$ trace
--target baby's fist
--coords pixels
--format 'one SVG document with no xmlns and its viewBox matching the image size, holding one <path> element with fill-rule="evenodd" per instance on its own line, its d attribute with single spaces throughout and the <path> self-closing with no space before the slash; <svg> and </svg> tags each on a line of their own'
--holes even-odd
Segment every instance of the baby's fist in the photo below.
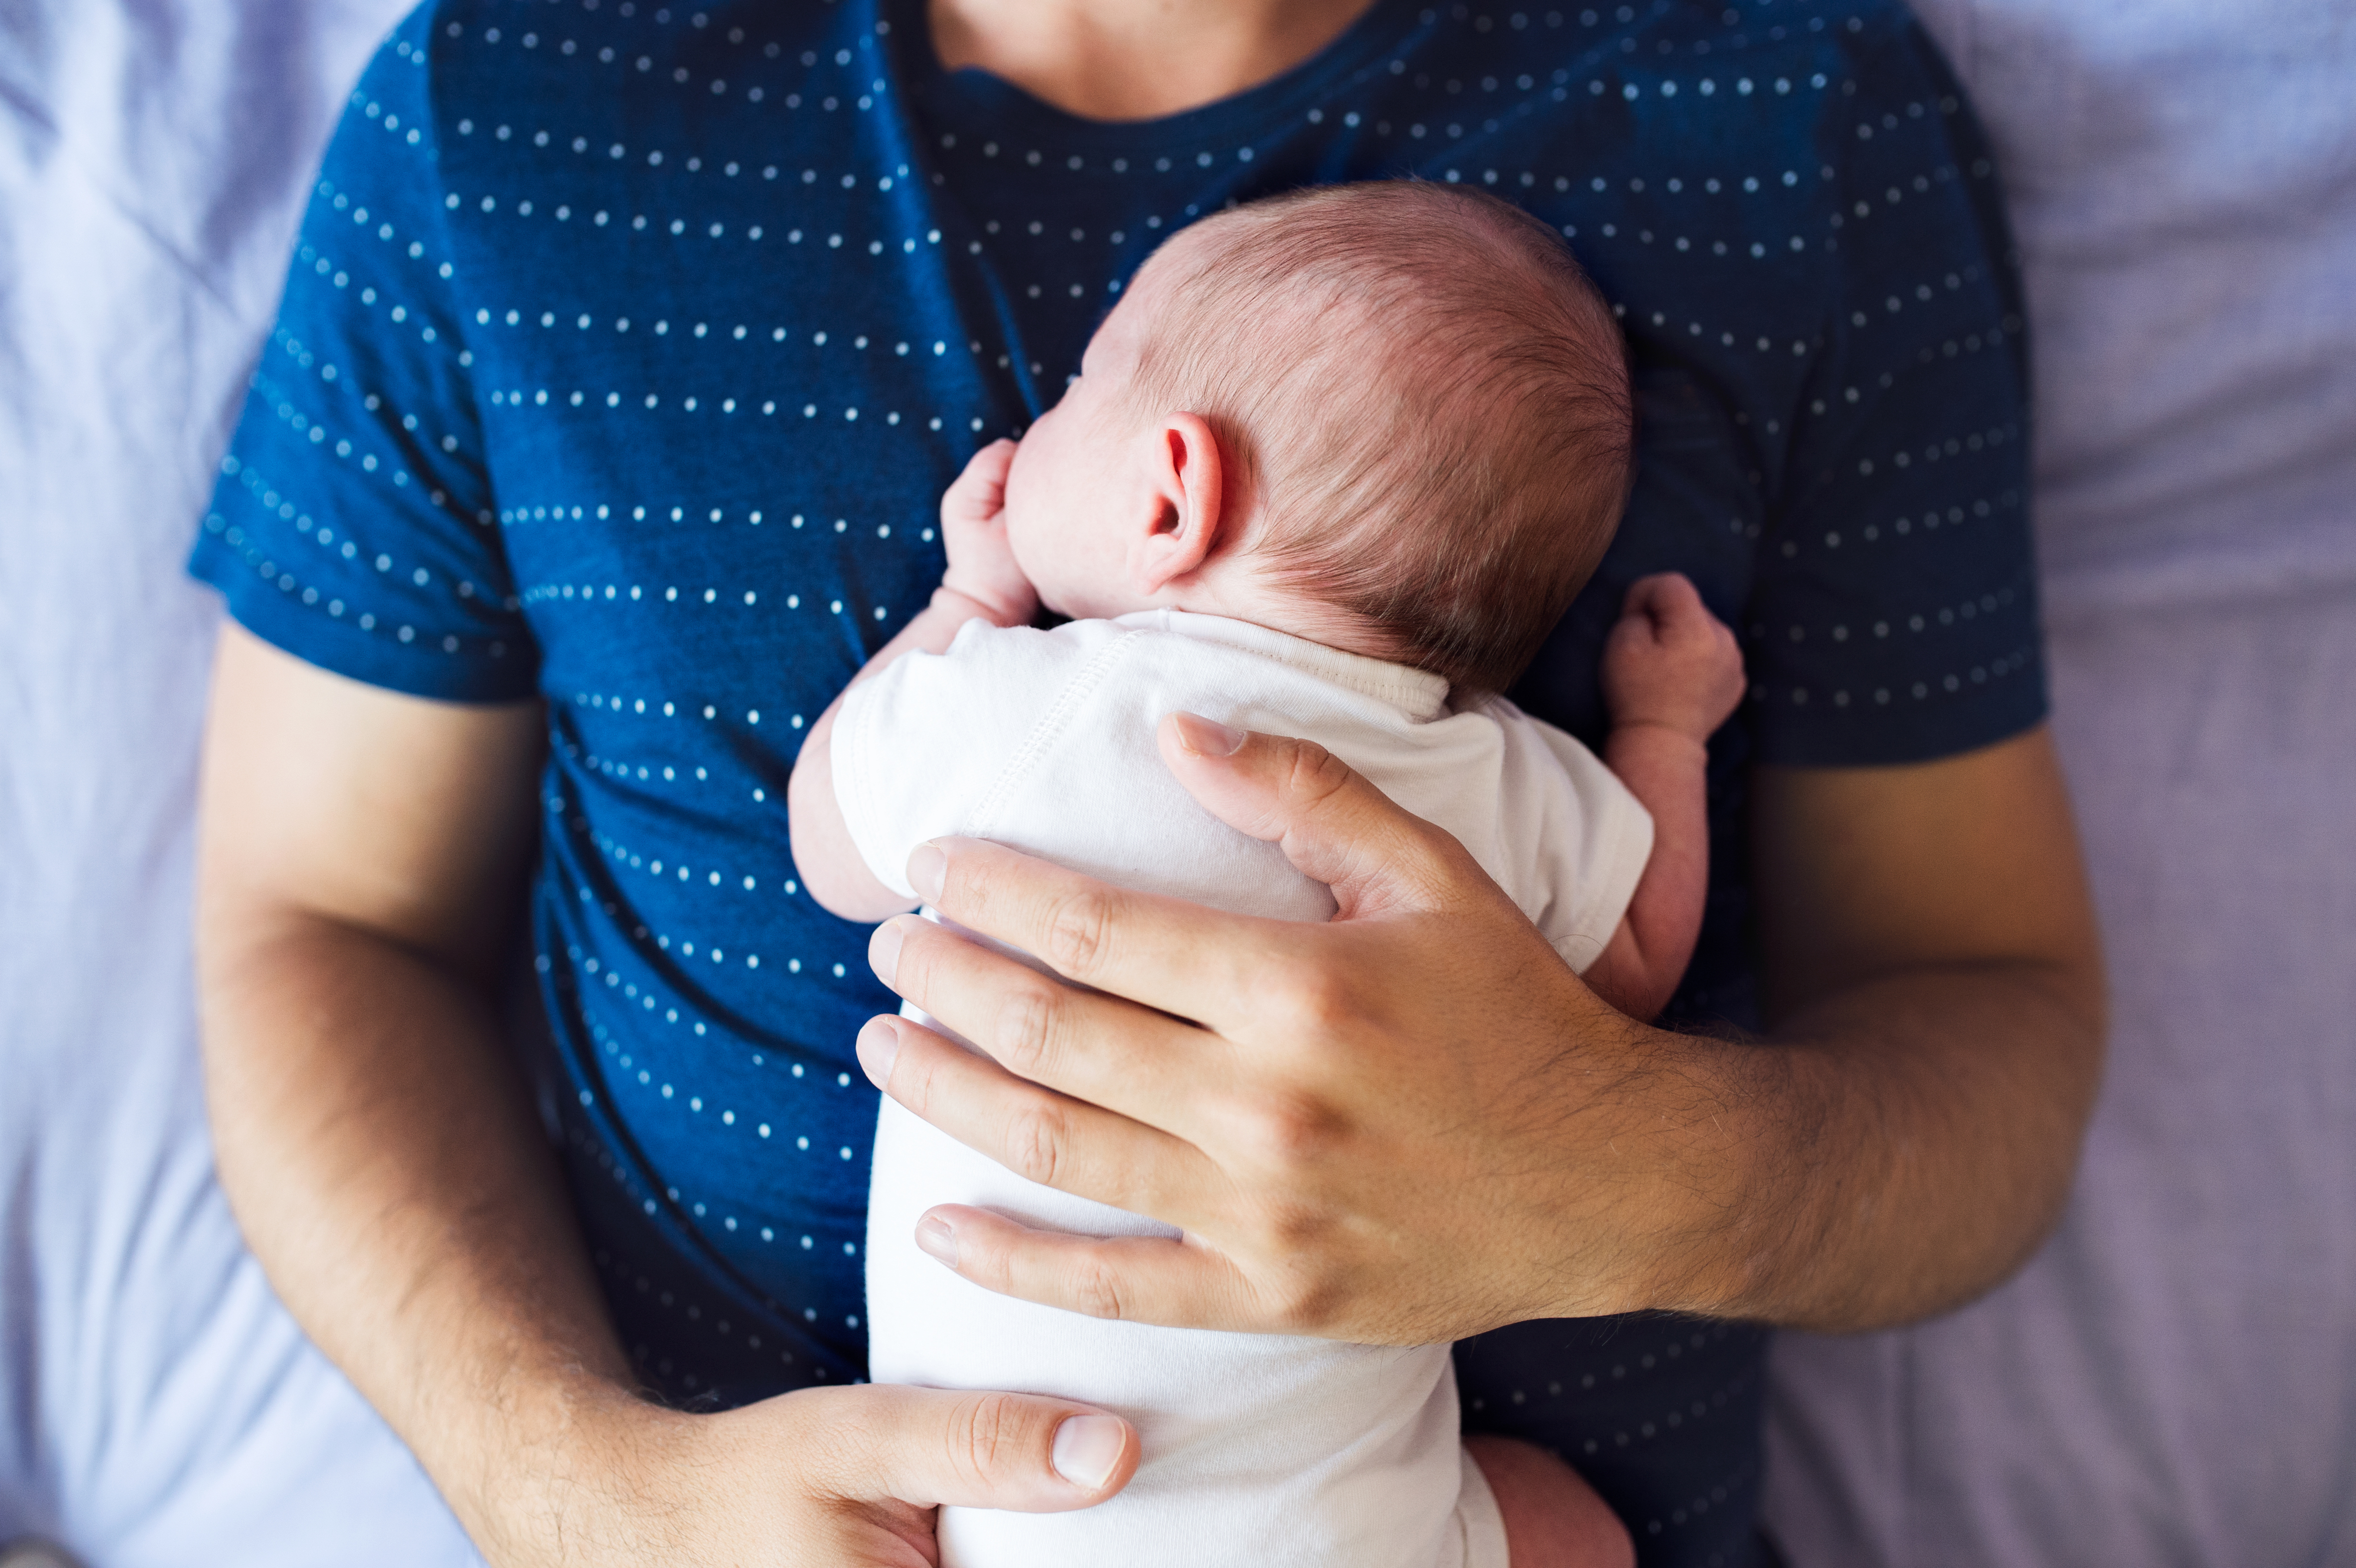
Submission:
<svg viewBox="0 0 2356 1568">
<path fill-rule="evenodd" d="M 1004 521 L 1005 482 L 1017 445 L 1012 440 L 1001 439 L 980 450 L 944 495 L 941 508 L 943 537 L 948 564 L 942 585 L 980 603 L 1000 624 L 1017 624 L 1029 621 L 1037 610 L 1037 593 L 1015 560 Z"/>
<path fill-rule="evenodd" d="M 1744 691 L 1742 656 L 1731 631 L 1707 609 L 1690 581 L 1679 573 L 1661 573 L 1640 580 L 1628 592 L 1622 616 L 1607 638 L 1601 667 L 1601 685 L 1613 724 L 1657 723 L 1705 742 L 1733 711 Z"/>
</svg>

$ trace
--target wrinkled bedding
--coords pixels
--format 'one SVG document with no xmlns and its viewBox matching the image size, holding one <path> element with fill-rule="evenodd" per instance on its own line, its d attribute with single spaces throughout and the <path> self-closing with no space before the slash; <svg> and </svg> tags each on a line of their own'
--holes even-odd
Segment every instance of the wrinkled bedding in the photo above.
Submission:
<svg viewBox="0 0 2356 1568">
<path fill-rule="evenodd" d="M 1781 1347 L 1771 1514 L 1796 1564 L 2356 1562 L 2356 831 L 2343 796 L 2356 757 L 2356 40 L 2339 0 L 1940 0 L 1923 6 L 1990 120 L 2015 201 L 2039 350 L 2039 494 L 2061 740 L 2077 794 L 2110 945 L 2118 1033 L 2084 1175 L 2061 1232 L 2016 1283 L 1942 1323 L 1848 1341 L 1787 1338 Z M 0 1531 L 61 1537 L 102 1568 L 193 1563 L 467 1563 L 473 1557 L 405 1454 L 291 1325 L 240 1243 L 210 1171 L 193 1039 L 187 910 L 198 732 L 214 607 L 180 575 L 183 549 L 274 299 L 301 191 L 348 80 L 402 0 L 0 0 Z"/>
<path fill-rule="evenodd" d="M 406 1453 L 294 1328 L 241 1245 L 212 1175 L 195 1052 L 187 931 L 193 787 L 215 606 L 180 573 L 187 540 L 280 285 L 301 192 L 348 83 L 402 0 L 0 0 L 0 1542 L 21 1531 L 64 1540 L 98 1568 L 466 1563 L 476 1559 Z"/>
<path fill-rule="evenodd" d="M 1794 1563 L 1810 1568 L 2117 1563 L 2260 1567 L 2356 1563 L 2356 12 L 2341 0 L 1917 0 L 1987 120 L 2008 187 L 2030 304 L 2036 377 L 2036 500 L 2054 682 L 2054 727 L 2072 780 L 2108 947 L 2115 1035 L 2080 1181 L 2058 1234 L 2019 1278 L 1972 1308 L 1921 1328 L 1850 1340 L 1779 1339 L 1769 1511 Z"/>
</svg>

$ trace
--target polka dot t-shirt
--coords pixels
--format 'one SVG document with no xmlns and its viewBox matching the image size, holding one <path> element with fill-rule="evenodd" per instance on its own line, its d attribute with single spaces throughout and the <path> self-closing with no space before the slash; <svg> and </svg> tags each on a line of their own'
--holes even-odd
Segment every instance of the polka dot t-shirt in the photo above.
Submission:
<svg viewBox="0 0 2356 1568">
<path fill-rule="evenodd" d="M 1959 752 L 2022 731 L 2044 711 L 2025 514 L 2022 326 L 1987 152 L 1948 73 L 1901 7 L 1873 0 L 1436 7 L 1383 0 L 1313 60 L 1238 98 L 1151 123 L 1083 123 L 980 72 L 942 72 L 915 0 L 660 6 L 643 0 L 450 0 L 409 16 L 365 73 L 316 187 L 287 289 L 194 555 L 244 626 L 320 667 L 399 691 L 461 702 L 545 701 L 550 733 L 533 917 L 554 1087 L 577 1198 L 619 1324 L 649 1378 L 682 1397 L 726 1401 L 862 1371 L 862 1225 L 874 1101 L 851 1053 L 858 1025 L 895 1004 L 865 970 L 865 932 L 813 906 L 789 858 L 784 789 L 807 725 L 938 581 L 937 496 L 979 444 L 1021 430 L 1058 395 L 1095 324 L 1155 244 L 1206 211 L 1301 183 L 1410 176 L 1494 191 L 1559 229 L 1622 312 L 1639 385 L 1641 480 L 1604 567 L 1515 694 L 1532 711 L 1599 741 L 1596 654 L 1627 582 L 1674 566 L 1744 635 L 1752 699 L 1714 747 L 1715 883 L 1707 933 L 1676 1013 L 1754 1020 L 1740 805 L 1745 766 L 1897 763 Z M 1550 1443 L 1595 1477 L 1655 1564 L 1749 1562 L 1758 1467 L 1759 1335 L 1748 1328 L 1655 1317 L 1503 1329 L 1460 1349 L 1468 1422 Z"/>
</svg>

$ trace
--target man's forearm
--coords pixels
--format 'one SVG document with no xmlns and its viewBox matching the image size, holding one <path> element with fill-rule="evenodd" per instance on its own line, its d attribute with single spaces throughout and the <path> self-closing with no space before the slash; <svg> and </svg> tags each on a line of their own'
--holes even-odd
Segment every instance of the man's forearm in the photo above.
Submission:
<svg viewBox="0 0 2356 1568">
<path fill-rule="evenodd" d="M 552 1152 L 499 1036 L 495 981 L 539 822 L 533 789 L 545 735 L 539 704 L 448 704 L 379 690 L 303 664 L 230 624 L 220 638 L 203 785 L 196 928 L 210 1107 L 222 1179 L 254 1250 L 293 1313 L 412 1447 L 488 1559 L 501 1568 L 616 1568 L 649 1563 L 844 1568 L 930 1555 L 933 1505 L 1049 1509 L 1087 1506 L 1125 1484 L 1136 1459 L 1128 1427 L 1112 1470 L 1076 1476 L 1055 1467 L 1073 1404 L 1022 1396 L 843 1386 L 799 1391 L 718 1413 L 673 1413 L 643 1399 L 606 1317 Z"/>
<path fill-rule="evenodd" d="M 2070 966 L 2017 960 L 1903 973 L 1859 983 L 1792 1015 L 1767 1042 L 1693 1041 L 1697 1111 L 1684 1135 L 1719 1147 L 1695 1151 L 1718 1179 L 1703 1205 L 1721 1218 L 1663 1305 L 1826 1331 L 1856 1331 L 1914 1320 L 1958 1305 L 1999 1283 L 2040 1244 L 2065 1200 L 2099 1073 L 2102 1019 L 2082 973 Z"/>
<path fill-rule="evenodd" d="M 295 1317 L 414 1449 L 465 1523 L 488 1550 L 503 1536 L 562 1528 L 556 1516 L 585 1455 L 583 1428 L 629 1399 L 630 1373 L 606 1317 L 550 1150 L 482 995 L 439 965 L 380 936 L 308 914 L 257 917 L 214 910 L 199 952 L 209 1094 L 222 1179 L 251 1243 Z"/>
<path fill-rule="evenodd" d="M 2049 734 L 2040 727 L 1975 752 L 1924 763 L 1839 769 L 1759 768 L 1752 776 L 1752 845 L 1767 1044 L 1695 1044 L 1713 1119 L 1700 1134 L 1724 1143 L 1687 1167 L 1705 1219 L 1687 1253 L 1697 1261 L 1674 1292 L 1700 1307 L 1822 1329 L 1857 1329 L 1904 1321 L 1955 1306 L 1999 1282 L 2042 1239 L 2064 1200 L 2099 1075 L 2104 1010 L 2101 948 L 2063 781 Z"/>
</svg>

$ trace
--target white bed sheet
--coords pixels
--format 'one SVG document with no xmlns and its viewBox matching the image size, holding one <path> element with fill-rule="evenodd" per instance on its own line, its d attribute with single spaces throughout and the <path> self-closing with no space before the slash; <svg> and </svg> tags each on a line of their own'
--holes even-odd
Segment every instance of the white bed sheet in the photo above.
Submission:
<svg viewBox="0 0 2356 1568">
<path fill-rule="evenodd" d="M 2356 1563 L 2356 5 L 2324 0 L 1920 0 L 1988 123 L 2009 193 L 2029 293 L 2037 377 L 2035 500 L 2049 613 L 2057 736 L 2073 786 L 2107 943 L 2115 1029 L 2079 1184 L 2057 1235 L 2019 1278 L 1965 1312 L 1916 1328 L 1853 1339 L 1779 1339 L 1768 1511 L 1799 1568 L 1968 1568 L 2128 1563 L 2163 1568 L 2293 1568 Z"/>
<path fill-rule="evenodd" d="M 187 925 L 193 780 L 215 608 L 180 567 L 247 374 L 274 307 L 300 197 L 349 82 L 404 0 L 0 0 L 0 1541 L 25 1531 L 62 1541 L 98 1568 L 457 1564 L 478 1562 L 406 1452 L 294 1327 L 241 1244 L 213 1178 L 194 1047 Z"/>
</svg>

